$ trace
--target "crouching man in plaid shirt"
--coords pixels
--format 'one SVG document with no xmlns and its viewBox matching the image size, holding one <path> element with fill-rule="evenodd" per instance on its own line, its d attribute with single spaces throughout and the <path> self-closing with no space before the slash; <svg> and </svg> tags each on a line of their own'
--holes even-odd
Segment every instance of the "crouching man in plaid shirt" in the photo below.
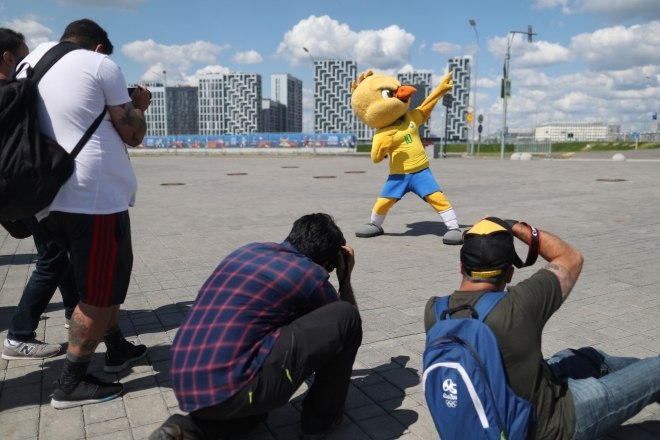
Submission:
<svg viewBox="0 0 660 440">
<path fill-rule="evenodd" d="M 355 262 L 353 249 L 347 245 L 343 233 L 328 214 L 308 214 L 297 220 L 283 243 L 250 243 L 232 252 L 221 262 L 201 288 L 191 309 L 184 319 L 173 342 L 171 353 L 171 373 L 173 388 L 180 407 L 189 416 L 173 415 L 150 436 L 150 440 L 226 438 L 249 429 L 266 419 L 268 412 L 285 404 L 304 381 L 314 374 L 313 382 L 302 403 L 302 439 L 320 439 L 341 422 L 353 365 L 362 337 L 361 320 L 351 285 L 351 275 Z M 339 293 L 329 281 L 329 275 L 336 268 Z"/>
</svg>

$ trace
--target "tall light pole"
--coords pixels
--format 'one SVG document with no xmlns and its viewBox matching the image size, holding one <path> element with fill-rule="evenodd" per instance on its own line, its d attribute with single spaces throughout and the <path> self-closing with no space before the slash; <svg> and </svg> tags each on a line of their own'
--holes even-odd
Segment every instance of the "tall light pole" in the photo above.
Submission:
<svg viewBox="0 0 660 440">
<path fill-rule="evenodd" d="M 509 71 L 510 49 L 513 38 L 516 34 L 526 34 L 528 37 L 528 42 L 532 44 L 532 36 L 537 34 L 532 32 L 532 26 L 528 25 L 527 31 L 510 31 L 508 35 L 507 45 L 507 49 L 504 62 L 503 76 L 501 86 L 501 97 L 503 101 L 503 121 L 501 137 L 501 152 L 500 159 L 504 159 L 505 143 L 505 134 L 507 130 L 507 101 L 511 94 L 511 83 L 509 77 Z"/>
<path fill-rule="evenodd" d="M 314 92 L 313 97 L 314 102 L 313 125 L 314 134 L 316 135 L 316 118 L 315 120 L 316 112 L 316 104 L 317 99 L 316 92 L 316 84 L 315 73 L 316 61 L 307 47 L 302 47 L 303 51 L 307 53 L 312 61 L 313 73 L 313 88 Z M 313 155 L 316 156 L 316 143 L 317 139 L 313 139 L 312 145 L 313 151 Z"/>
<path fill-rule="evenodd" d="M 474 57 L 474 89 L 473 108 L 472 131 L 472 137 L 470 150 L 472 155 L 474 153 L 475 129 L 476 125 L 475 121 L 477 113 L 477 56 L 479 52 L 479 37 L 476 25 L 476 20 L 470 18 L 469 22 L 470 26 L 474 29 L 477 45 L 477 51 Z"/>
</svg>

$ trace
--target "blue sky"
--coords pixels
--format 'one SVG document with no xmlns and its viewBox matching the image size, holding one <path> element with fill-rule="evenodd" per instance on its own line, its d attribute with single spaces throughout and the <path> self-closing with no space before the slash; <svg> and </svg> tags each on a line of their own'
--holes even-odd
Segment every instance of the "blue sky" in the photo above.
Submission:
<svg viewBox="0 0 660 440">
<path fill-rule="evenodd" d="M 289 73 L 304 81 L 304 130 L 311 130 L 312 110 L 312 57 L 357 60 L 359 71 L 370 69 L 390 74 L 413 69 L 433 72 L 437 84 L 452 56 L 472 56 L 477 63 L 477 113 L 484 115 L 484 133 L 494 133 L 501 129 L 503 111 L 499 92 L 505 53 L 511 31 L 526 31 L 529 24 L 537 34 L 531 44 L 524 35 L 514 35 L 511 40 L 510 73 L 513 95 L 508 104 L 508 126 L 513 130 L 530 130 L 536 125 L 548 122 L 600 122 L 620 125 L 623 132 L 651 130 L 651 114 L 660 108 L 660 0 L 464 0 L 458 8 L 440 0 L 378 1 L 332 0 L 231 1 L 219 0 L 0 0 L 0 24 L 24 33 L 31 49 L 41 42 L 58 39 L 68 22 L 85 17 L 95 20 L 107 30 L 116 50 L 112 58 L 121 66 L 128 82 L 163 81 L 165 69 L 168 85 L 196 83 L 197 78 L 207 72 L 248 72 L 262 74 L 264 97 L 270 97 L 270 74 Z M 443 112 L 438 108 L 433 117 L 432 132 L 441 134 Z M 469 26 L 469 19 L 476 20 L 476 27 Z"/>
</svg>

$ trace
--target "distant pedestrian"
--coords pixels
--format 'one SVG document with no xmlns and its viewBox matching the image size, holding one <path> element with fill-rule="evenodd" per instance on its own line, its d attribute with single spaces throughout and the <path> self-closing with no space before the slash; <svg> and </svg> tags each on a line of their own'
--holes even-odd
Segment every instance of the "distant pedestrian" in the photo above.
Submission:
<svg viewBox="0 0 660 440">
<path fill-rule="evenodd" d="M 353 249 L 347 245 L 341 231 L 328 214 L 310 214 L 296 220 L 286 240 L 281 243 L 250 243 L 232 252 L 221 262 L 202 287 L 193 306 L 184 319 L 173 342 L 171 354 L 171 373 L 174 391 L 181 409 L 190 416 L 173 415 L 148 438 L 153 440 L 221 438 L 247 430 L 266 418 L 269 412 L 285 404 L 305 380 L 313 376 L 313 382 L 302 403 L 302 439 L 319 439 L 341 422 L 353 365 L 362 337 L 361 320 L 351 286 L 351 274 L 355 263 Z M 329 275 L 336 267 L 339 292 L 329 283 Z"/>
</svg>

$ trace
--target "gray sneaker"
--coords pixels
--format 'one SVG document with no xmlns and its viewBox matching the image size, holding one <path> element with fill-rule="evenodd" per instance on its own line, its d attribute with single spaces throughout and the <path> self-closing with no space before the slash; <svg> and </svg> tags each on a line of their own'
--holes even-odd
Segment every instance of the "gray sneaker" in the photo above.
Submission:
<svg viewBox="0 0 660 440">
<path fill-rule="evenodd" d="M 462 230 L 458 229 L 449 229 L 443 237 L 443 243 L 447 245 L 459 245 L 463 244 L 463 234 Z"/>
<path fill-rule="evenodd" d="M 368 238 L 377 236 L 385 234 L 382 227 L 372 223 L 370 223 L 360 227 L 355 233 L 356 237 L 364 238 Z"/>
<path fill-rule="evenodd" d="M 61 344 L 51 344 L 45 343 L 33 338 L 28 341 L 18 341 L 7 338 L 5 338 L 1 358 L 7 360 L 40 359 L 49 358 L 55 356 L 61 352 L 62 348 Z"/>
</svg>

